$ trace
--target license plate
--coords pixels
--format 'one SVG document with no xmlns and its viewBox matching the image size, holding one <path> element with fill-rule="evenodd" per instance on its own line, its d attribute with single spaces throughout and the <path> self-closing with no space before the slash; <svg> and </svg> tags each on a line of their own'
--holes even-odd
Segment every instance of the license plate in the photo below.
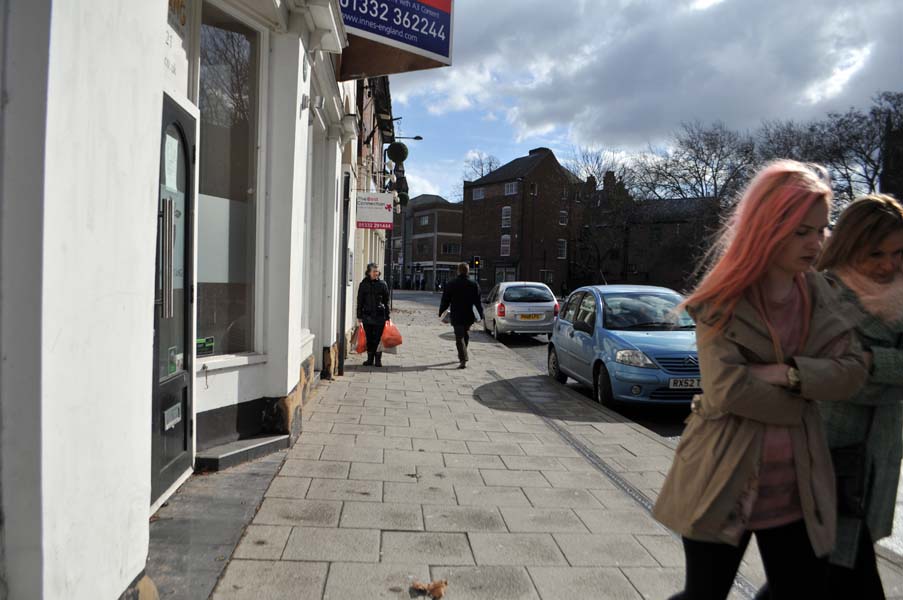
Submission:
<svg viewBox="0 0 903 600">
<path fill-rule="evenodd" d="M 543 318 L 543 315 L 539 314 L 520 314 L 519 317 L 520 320 L 539 320 Z"/>
<path fill-rule="evenodd" d="M 679 379 L 670 379 L 669 387 L 672 389 L 696 389 L 701 387 L 700 383 L 700 379 L 696 378 L 681 378 Z"/>
</svg>

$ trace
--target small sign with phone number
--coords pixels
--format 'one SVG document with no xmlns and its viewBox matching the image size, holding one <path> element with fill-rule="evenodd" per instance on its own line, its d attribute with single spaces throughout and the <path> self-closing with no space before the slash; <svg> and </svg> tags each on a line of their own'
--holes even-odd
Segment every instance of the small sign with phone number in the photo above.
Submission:
<svg viewBox="0 0 903 600">
<path fill-rule="evenodd" d="M 446 64 L 451 64 L 452 14 L 452 0 L 339 0 L 345 26 L 351 33 L 429 57 Z"/>
</svg>

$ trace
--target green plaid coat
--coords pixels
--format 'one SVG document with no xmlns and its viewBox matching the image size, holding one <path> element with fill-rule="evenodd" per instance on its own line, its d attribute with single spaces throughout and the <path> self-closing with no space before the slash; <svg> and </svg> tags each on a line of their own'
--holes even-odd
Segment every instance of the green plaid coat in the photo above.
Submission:
<svg viewBox="0 0 903 600">
<path fill-rule="evenodd" d="M 851 313 L 857 313 L 860 318 L 857 331 L 864 348 L 873 352 L 873 368 L 866 386 L 848 402 L 836 403 L 820 402 L 829 447 L 839 447 L 862 442 L 867 437 L 867 509 L 866 520 L 873 542 L 891 535 L 903 450 L 903 321 L 890 324 L 865 312 L 854 293 L 835 277 L 833 281 L 839 287 Z M 836 547 L 830 559 L 833 563 L 849 567 L 854 565 L 861 522 L 841 516 L 838 520 Z"/>
</svg>

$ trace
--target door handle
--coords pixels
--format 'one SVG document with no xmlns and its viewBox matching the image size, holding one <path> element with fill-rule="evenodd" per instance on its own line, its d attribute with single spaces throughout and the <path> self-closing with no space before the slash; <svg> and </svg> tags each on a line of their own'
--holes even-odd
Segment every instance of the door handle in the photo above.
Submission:
<svg viewBox="0 0 903 600">
<path fill-rule="evenodd" d="M 174 317 L 173 276 L 174 224 L 174 200 L 170 197 L 163 200 L 163 245 L 161 258 L 163 262 L 162 277 L 162 284 L 163 290 L 161 318 L 168 319 Z"/>
</svg>

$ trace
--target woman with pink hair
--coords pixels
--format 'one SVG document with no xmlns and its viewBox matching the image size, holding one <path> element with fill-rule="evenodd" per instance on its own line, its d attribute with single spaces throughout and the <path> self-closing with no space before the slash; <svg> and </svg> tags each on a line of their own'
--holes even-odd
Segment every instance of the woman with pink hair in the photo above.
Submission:
<svg viewBox="0 0 903 600">
<path fill-rule="evenodd" d="M 685 590 L 673 598 L 692 599 L 726 599 L 751 535 L 755 534 L 773 599 L 819 597 L 825 592 L 826 556 L 835 545 L 836 493 L 832 464 L 816 401 L 846 401 L 858 391 L 868 375 L 852 323 L 843 316 L 837 294 L 825 278 L 812 270 L 824 241 L 832 195 L 822 169 L 793 161 L 778 161 L 765 166 L 747 186 L 714 252 L 712 267 L 684 304 L 697 321 L 698 350 L 703 394 L 696 397 L 674 460 L 655 507 L 656 519 L 682 535 L 686 561 Z"/>
</svg>

